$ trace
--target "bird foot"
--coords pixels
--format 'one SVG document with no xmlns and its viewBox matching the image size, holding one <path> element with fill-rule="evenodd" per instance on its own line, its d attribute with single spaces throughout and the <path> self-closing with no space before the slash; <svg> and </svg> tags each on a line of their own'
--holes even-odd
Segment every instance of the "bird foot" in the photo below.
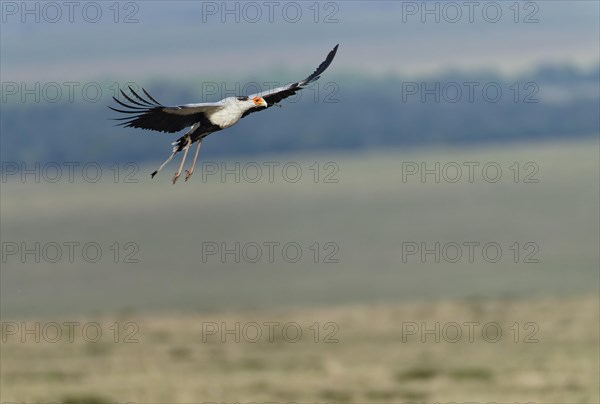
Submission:
<svg viewBox="0 0 600 404">
<path fill-rule="evenodd" d="M 173 178 L 172 180 L 173 184 L 175 184 L 179 178 L 181 174 L 180 173 L 176 173 Z"/>
<path fill-rule="evenodd" d="M 194 171 L 192 170 L 193 171 L 186 170 L 185 181 L 187 182 L 188 180 L 192 175 Z"/>
</svg>

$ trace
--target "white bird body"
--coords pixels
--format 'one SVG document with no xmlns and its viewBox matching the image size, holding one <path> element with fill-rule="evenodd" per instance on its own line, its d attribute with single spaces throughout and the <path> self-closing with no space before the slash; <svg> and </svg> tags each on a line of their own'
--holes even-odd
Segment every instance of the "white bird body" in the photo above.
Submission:
<svg viewBox="0 0 600 404">
<path fill-rule="evenodd" d="M 229 97 L 222 100 L 223 106 L 207 113 L 207 117 L 211 123 L 218 126 L 223 129 L 233 126 L 240 120 L 245 112 L 259 105 L 266 107 L 269 105 L 263 100 L 256 103 L 251 100 L 241 101 L 236 97 Z"/>
<path fill-rule="evenodd" d="M 184 151 L 184 156 L 179 169 L 172 180 L 175 184 L 181 173 L 187 154 L 192 143 L 198 142 L 198 146 L 191 170 L 186 173 L 186 181 L 192 175 L 199 152 L 202 140 L 210 134 L 232 126 L 251 113 L 266 109 L 295 94 L 309 84 L 319 79 L 320 75 L 326 70 L 333 60 L 338 48 L 337 44 L 326 58 L 312 74 L 302 81 L 248 96 L 228 97 L 217 102 L 189 104 L 174 106 L 165 106 L 157 102 L 146 90 L 141 89 L 148 99 L 143 98 L 130 87 L 131 97 L 121 90 L 122 95 L 130 104 L 114 99 L 120 105 L 129 109 L 125 110 L 108 107 L 114 111 L 134 115 L 116 119 L 124 121 L 120 124 L 127 127 L 146 129 L 162 132 L 174 133 L 187 128 L 191 129 L 174 143 L 172 155 L 161 165 L 159 169 L 152 173 L 152 177 L 166 165 L 179 151 Z"/>
</svg>

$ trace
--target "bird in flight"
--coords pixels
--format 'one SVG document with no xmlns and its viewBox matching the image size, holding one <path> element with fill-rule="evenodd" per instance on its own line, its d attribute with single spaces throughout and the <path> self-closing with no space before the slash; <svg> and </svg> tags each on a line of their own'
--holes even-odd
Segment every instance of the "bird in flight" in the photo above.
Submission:
<svg viewBox="0 0 600 404">
<path fill-rule="evenodd" d="M 130 87 L 131 97 L 121 90 L 122 95 L 128 103 L 123 102 L 114 97 L 114 101 L 127 110 L 109 107 L 111 110 L 132 116 L 114 119 L 121 121 L 120 126 L 145 129 L 162 132 L 174 133 L 189 127 L 189 130 L 174 143 L 172 153 L 168 159 L 155 171 L 151 174 L 152 178 L 179 152 L 184 152 L 180 166 L 173 178 L 174 185 L 181 175 L 187 155 L 192 144 L 198 143 L 191 169 L 186 171 L 185 180 L 189 179 L 193 173 L 203 139 L 210 134 L 233 126 L 242 118 L 254 112 L 264 110 L 295 94 L 309 84 L 319 79 L 320 75 L 328 68 L 335 56 L 339 45 L 336 45 L 329 53 L 326 58 L 313 73 L 304 80 L 248 96 L 229 97 L 217 102 L 188 104 L 176 106 L 165 106 L 156 101 L 145 89 L 141 89 L 147 98 L 142 97 Z"/>
</svg>

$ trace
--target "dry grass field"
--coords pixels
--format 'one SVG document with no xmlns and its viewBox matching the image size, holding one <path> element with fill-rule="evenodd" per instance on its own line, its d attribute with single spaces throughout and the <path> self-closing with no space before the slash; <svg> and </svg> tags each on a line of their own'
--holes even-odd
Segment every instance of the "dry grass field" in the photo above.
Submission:
<svg viewBox="0 0 600 404">
<path fill-rule="evenodd" d="M 272 312 L 234 312 L 215 315 L 188 314 L 167 314 L 106 318 L 80 318 L 79 323 L 98 322 L 105 334 L 95 343 L 75 331 L 73 344 L 64 337 L 57 343 L 45 342 L 43 333 L 39 344 L 29 335 L 27 344 L 20 341 L 21 333 L 4 336 L 1 385 L 3 402 L 85 401 L 163 403 L 280 401 L 287 402 L 493 402 L 598 403 L 598 297 L 559 300 L 509 301 L 463 301 L 382 305 L 360 305 L 345 307 Z M 131 326 L 114 342 L 114 322 L 124 327 L 131 320 L 138 328 Z M 469 322 L 474 333 L 469 336 Z M 270 322 L 273 335 L 268 334 Z"/>
</svg>

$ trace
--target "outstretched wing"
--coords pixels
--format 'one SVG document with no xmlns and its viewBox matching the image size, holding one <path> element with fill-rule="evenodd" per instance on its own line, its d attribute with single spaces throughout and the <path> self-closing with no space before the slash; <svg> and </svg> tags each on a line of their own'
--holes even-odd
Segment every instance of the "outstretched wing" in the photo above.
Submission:
<svg viewBox="0 0 600 404">
<path fill-rule="evenodd" d="M 114 108 L 109 106 L 111 110 L 121 113 L 134 115 L 115 119 L 123 122 L 119 123 L 120 126 L 138 128 L 171 133 L 177 132 L 196 123 L 200 123 L 201 126 L 212 126 L 207 115 L 223 107 L 223 102 L 190 104 L 169 107 L 161 105 L 144 89 L 141 89 L 148 99 L 146 99 L 137 94 L 131 87 L 129 87 L 132 97 L 128 96 L 122 89 L 121 94 L 129 103 L 122 102 L 113 96 L 114 101 L 128 110 Z"/>
<path fill-rule="evenodd" d="M 268 107 L 255 107 L 250 109 L 241 116 L 244 117 L 251 113 L 260 111 L 268 108 L 295 94 L 309 84 L 319 79 L 321 74 L 327 69 L 332 62 L 337 52 L 339 44 L 338 43 L 329 53 L 327 57 L 312 74 L 305 79 L 301 81 L 259 93 L 248 96 L 251 100 L 255 97 L 262 97 L 267 103 Z"/>
</svg>

